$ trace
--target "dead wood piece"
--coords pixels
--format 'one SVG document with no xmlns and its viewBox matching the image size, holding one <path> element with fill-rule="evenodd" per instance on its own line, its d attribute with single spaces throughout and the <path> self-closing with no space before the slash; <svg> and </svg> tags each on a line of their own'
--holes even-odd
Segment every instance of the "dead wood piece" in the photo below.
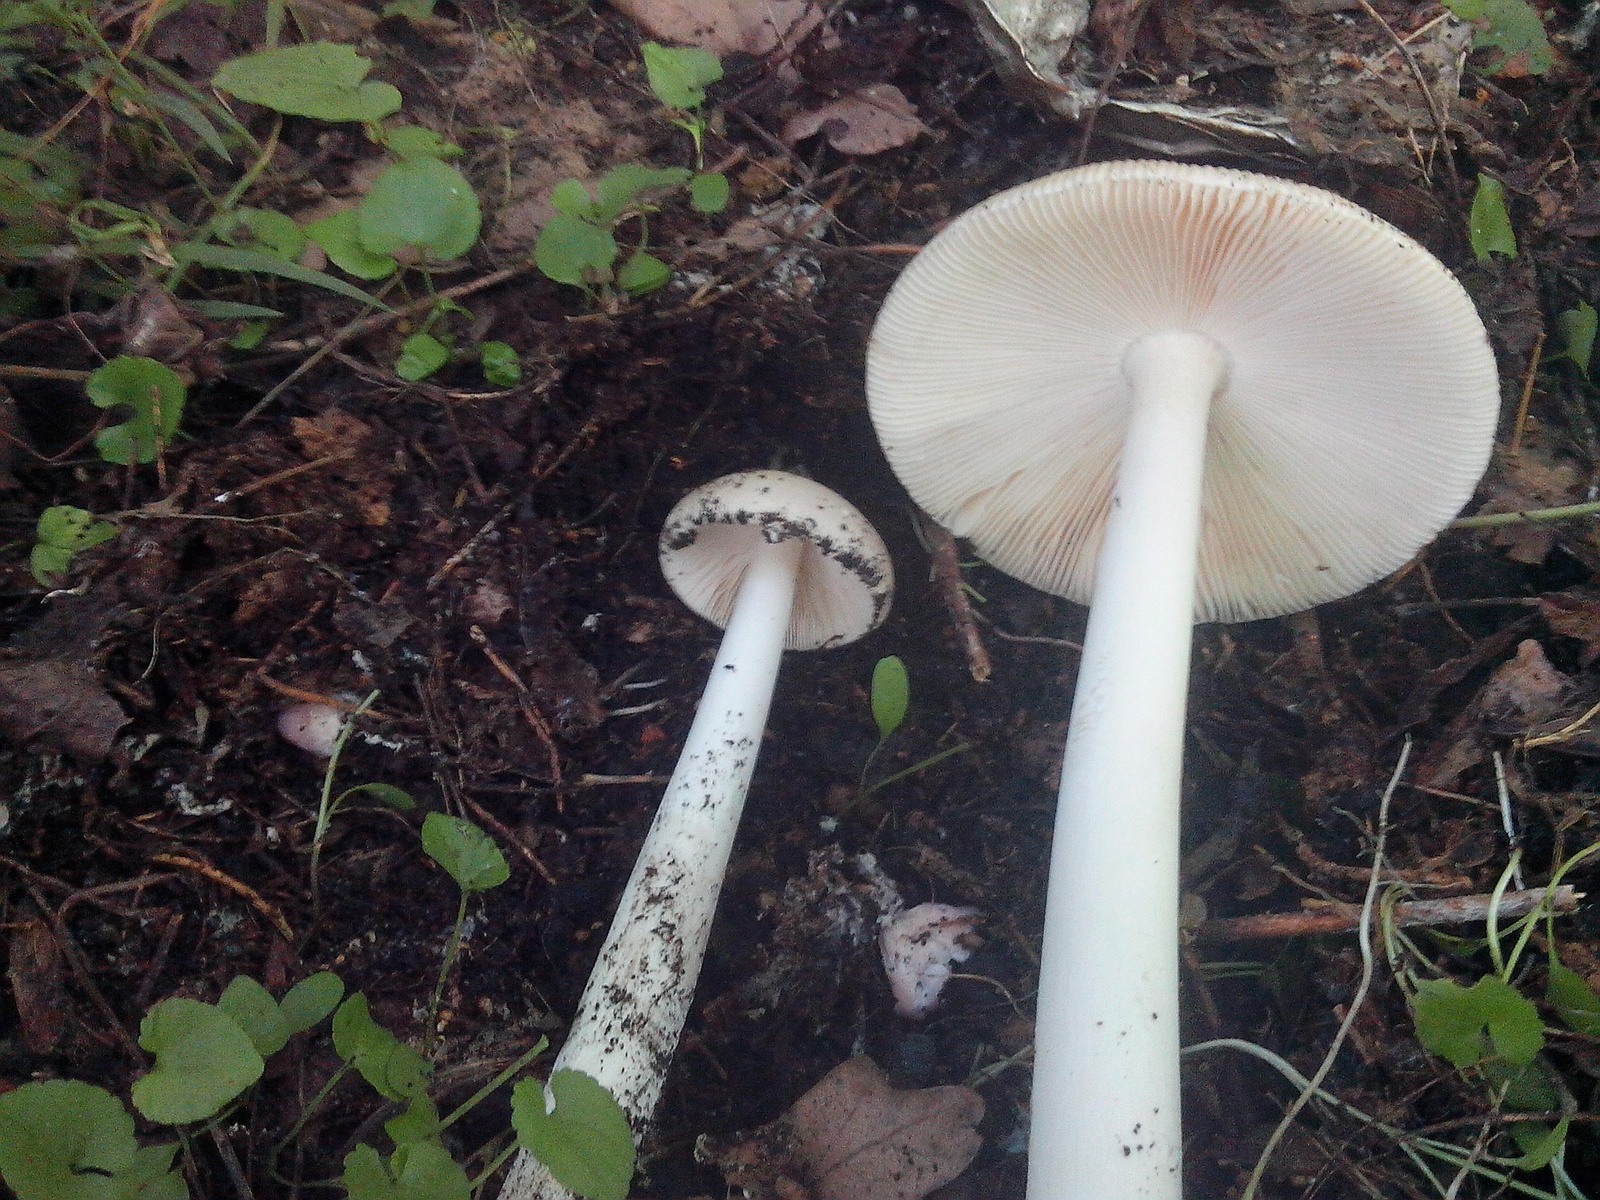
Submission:
<svg viewBox="0 0 1600 1200">
<path fill-rule="evenodd" d="M 955 539 L 950 533 L 924 514 L 918 513 L 920 529 L 930 553 L 932 576 L 964 651 L 971 676 L 975 682 L 986 682 L 992 674 L 992 663 L 977 626 L 976 618 L 962 579 Z"/>
<path fill-rule="evenodd" d="M 19 922 L 9 941 L 7 975 L 18 1016 L 22 1043 L 32 1053 L 44 1056 L 54 1052 L 64 1032 L 66 1008 L 62 954 L 49 923 L 36 917 Z"/>
<path fill-rule="evenodd" d="M 1310 844 L 1305 835 L 1280 816 L 1276 820 L 1280 834 L 1290 843 L 1301 862 L 1312 872 L 1325 878 L 1365 884 L 1370 880 L 1372 871 L 1367 867 L 1334 863 L 1321 856 Z M 1380 875 L 1379 883 L 1404 883 L 1464 889 L 1472 886 L 1471 880 L 1459 875 L 1446 873 L 1429 864 L 1416 868 L 1385 868 Z"/>
<path fill-rule="evenodd" d="M 1204 942 L 1229 942 L 1276 939 L 1355 931 L 1362 920 L 1362 905 L 1308 900 L 1306 912 L 1273 913 L 1208 921 L 1197 930 L 1197 939 Z M 1404 927 L 1485 922 L 1494 908 L 1494 897 L 1485 893 L 1434 900 L 1398 902 L 1391 911 L 1394 926 Z M 1503 921 L 1523 917 L 1546 902 L 1555 913 L 1573 912 L 1582 896 L 1569 884 L 1552 889 L 1540 888 L 1502 894 L 1497 917 Z"/>
<path fill-rule="evenodd" d="M 152 861 L 164 865 L 178 867 L 192 872 L 242 897 L 282 935 L 286 941 L 293 942 L 295 934 L 279 909 L 264 898 L 254 889 L 213 866 L 198 860 L 175 854 L 158 854 L 152 856 Z"/>
</svg>

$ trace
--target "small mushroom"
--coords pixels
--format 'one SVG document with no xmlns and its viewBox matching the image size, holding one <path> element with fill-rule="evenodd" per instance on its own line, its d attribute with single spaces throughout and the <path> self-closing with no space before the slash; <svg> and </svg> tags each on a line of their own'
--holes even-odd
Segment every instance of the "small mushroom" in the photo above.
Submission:
<svg viewBox="0 0 1600 1200">
<path fill-rule="evenodd" d="M 896 284 L 874 327 L 867 365 L 870 412 L 889 462 L 917 503 L 994 565 L 1039 588 L 1091 605 L 1061 780 L 1041 959 L 1028 1197 L 1032 1200 L 1177 1199 L 1181 1194 L 1178 998 L 1179 802 L 1192 622 L 1253 619 L 1296 611 L 1349 594 L 1406 563 L 1470 498 L 1491 452 L 1500 393 L 1484 327 L 1459 283 L 1421 245 L 1354 204 L 1323 190 L 1235 170 L 1158 162 L 1115 162 L 1061 172 L 997 195 L 954 221 L 917 256 Z"/>
<path fill-rule="evenodd" d="M 892 596 L 892 565 L 879 535 L 853 506 L 819 483 L 779 471 L 758 471 L 725 476 L 686 495 L 669 515 L 659 541 L 662 569 L 682 601 L 726 631 L 678 762 L 628 883 L 554 1068 L 587 1072 L 611 1091 L 641 1133 L 651 1117 L 692 999 L 738 821 L 753 772 L 783 649 L 832 648 L 856 640 L 882 623 Z M 501 1193 L 508 1200 L 565 1195 L 532 1156 L 523 1154 Z"/>
</svg>

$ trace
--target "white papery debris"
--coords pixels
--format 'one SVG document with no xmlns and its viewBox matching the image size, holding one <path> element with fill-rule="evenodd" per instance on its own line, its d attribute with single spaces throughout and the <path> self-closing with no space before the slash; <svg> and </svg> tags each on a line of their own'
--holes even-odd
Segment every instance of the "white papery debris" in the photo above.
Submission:
<svg viewBox="0 0 1600 1200">
<path fill-rule="evenodd" d="M 929 902 L 898 913 L 885 922 L 879 933 L 880 950 L 899 1014 L 916 1020 L 927 1016 L 937 1004 L 944 985 L 951 976 L 953 963 L 966 961 L 972 950 L 963 940 L 973 933 L 979 909 Z"/>
</svg>

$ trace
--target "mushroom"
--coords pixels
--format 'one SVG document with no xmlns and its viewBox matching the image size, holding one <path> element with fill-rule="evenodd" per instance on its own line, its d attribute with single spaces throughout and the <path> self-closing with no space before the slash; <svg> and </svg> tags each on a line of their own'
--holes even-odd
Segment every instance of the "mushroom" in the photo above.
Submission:
<svg viewBox="0 0 1600 1200">
<path fill-rule="evenodd" d="M 854 641 L 878 626 L 887 614 L 893 587 L 891 563 L 881 538 L 857 509 L 818 482 L 776 470 L 727 475 L 689 493 L 670 512 L 659 540 L 662 569 L 673 590 L 692 610 L 726 630 L 683 750 L 628 883 L 554 1068 L 584 1071 L 609 1089 L 641 1133 L 653 1112 L 694 991 L 739 817 L 752 776 L 783 649 L 831 648 Z M 522 1154 L 501 1194 L 510 1200 L 566 1194 L 527 1153 Z"/>
<path fill-rule="evenodd" d="M 871 415 L 889 462 L 916 502 L 1000 570 L 1091 608 L 1063 766 L 1049 880 L 1036 1029 L 1029 1200 L 1181 1196 L 1178 1009 L 1179 799 L 1192 622 L 1249 620 L 1292 612 L 1350 594 L 1406 563 L 1469 500 L 1490 454 L 1500 398 L 1494 359 L 1473 305 L 1452 275 L 1414 240 L 1350 202 L 1319 189 L 1231 169 L 1146 161 L 1107 163 L 1061 172 L 996 195 L 954 221 L 921 251 L 895 285 L 873 329 L 866 372 Z"/>
</svg>

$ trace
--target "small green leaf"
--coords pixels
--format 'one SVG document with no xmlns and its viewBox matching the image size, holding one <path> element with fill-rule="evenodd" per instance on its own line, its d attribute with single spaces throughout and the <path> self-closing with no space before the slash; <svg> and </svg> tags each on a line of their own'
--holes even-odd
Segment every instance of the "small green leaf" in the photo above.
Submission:
<svg viewBox="0 0 1600 1200">
<path fill-rule="evenodd" d="M 433 16 L 436 0 L 389 0 L 382 8 L 382 15 L 386 17 L 399 15 L 413 21 L 423 21 Z"/>
<path fill-rule="evenodd" d="M 690 183 L 690 202 L 693 209 L 701 213 L 710 214 L 721 212 L 726 208 L 730 197 L 730 186 L 726 175 L 714 172 L 695 175 Z"/>
<path fill-rule="evenodd" d="M 395 365 L 395 372 L 401 379 L 414 382 L 425 378 L 434 373 L 449 362 L 450 352 L 446 345 L 429 333 L 417 333 L 405 339 Z"/>
<path fill-rule="evenodd" d="M 586 187 L 577 179 L 567 179 L 556 185 L 551 191 L 550 202 L 556 212 L 585 221 L 592 221 L 596 219 L 596 211 L 595 204 Z"/>
<path fill-rule="evenodd" d="M 106 428 L 94 439 L 103 460 L 123 465 L 154 462 L 160 449 L 170 442 L 177 429 L 186 398 L 186 387 L 171 369 L 151 358 L 119 356 L 93 372 L 86 383 L 86 392 L 95 406 L 108 409 L 126 406 L 134 411 L 127 422 Z"/>
<path fill-rule="evenodd" d="M 481 828 L 467 820 L 431 811 L 424 820 L 421 839 L 425 852 L 443 867 L 465 892 L 481 892 L 500 885 L 509 878 L 509 868 L 498 846 Z"/>
<path fill-rule="evenodd" d="M 524 1079 L 513 1088 L 512 1121 L 520 1145 L 529 1150 L 562 1185 L 588 1200 L 626 1200 L 635 1164 L 635 1149 L 627 1117 L 610 1093 L 592 1077 L 575 1070 L 554 1071 L 547 1086 L 536 1079 Z"/>
<path fill-rule="evenodd" d="M 616 283 L 631 295 L 640 296 L 659 289 L 671 280 L 671 268 L 657 257 L 641 250 L 634 253 L 616 273 Z"/>
<path fill-rule="evenodd" d="M 383 1123 L 385 1131 L 396 1146 L 418 1143 L 437 1137 L 439 1130 L 439 1117 L 436 1106 L 424 1090 L 412 1096 L 405 1111 Z"/>
<path fill-rule="evenodd" d="M 187 98 L 154 88 L 145 88 L 135 95 L 128 96 L 136 104 L 145 104 L 177 119 L 187 127 L 214 153 L 224 161 L 231 163 L 232 159 L 221 136 L 207 114 Z"/>
<path fill-rule="evenodd" d="M 554 281 L 583 287 L 598 279 L 607 279 L 618 254 L 616 241 L 610 232 L 566 213 L 557 212 L 543 227 L 535 246 L 535 262 L 541 273 Z"/>
<path fill-rule="evenodd" d="M 1544 1046 L 1544 1027 L 1535 1006 L 1498 976 L 1485 976 L 1469 989 L 1447 979 L 1422 981 L 1412 1001 L 1412 1013 L 1419 1041 L 1429 1050 L 1462 1069 L 1473 1066 L 1494 1053 L 1511 1065 L 1529 1064 Z"/>
<path fill-rule="evenodd" d="M 195 264 L 206 267 L 247 272 L 258 272 L 277 275 L 298 282 L 320 287 L 387 312 L 392 311 L 387 305 L 350 284 L 327 274 L 273 258 L 258 252 L 210 244 L 184 243 L 172 248 L 173 257 L 182 265 Z"/>
<path fill-rule="evenodd" d="M 287 992 L 280 1003 L 280 1011 L 293 1034 L 312 1028 L 336 1009 L 344 993 L 344 984 L 337 974 L 323 970 L 299 982 Z"/>
<path fill-rule="evenodd" d="M 1552 963 L 1549 970 L 1546 998 L 1555 1010 L 1562 1023 L 1575 1032 L 1591 1037 L 1600 1037 L 1600 996 L 1574 971 L 1558 963 Z"/>
<path fill-rule="evenodd" d="M 188 300 L 184 303 L 198 315 L 207 318 L 217 320 L 264 318 L 269 319 L 280 318 L 284 315 L 282 311 L 254 304 L 229 301 L 205 300 Z"/>
<path fill-rule="evenodd" d="M 682 168 L 655 168 L 637 164 L 623 164 L 609 170 L 596 184 L 593 221 L 603 225 L 609 224 L 633 205 L 637 199 L 645 193 L 678 186 L 690 178 L 690 171 Z"/>
<path fill-rule="evenodd" d="M 1512 258 L 1517 255 L 1517 245 L 1505 204 L 1503 183 L 1493 177 L 1480 173 L 1470 212 L 1469 223 L 1470 242 L 1478 263 L 1486 263 L 1495 252 Z"/>
<path fill-rule="evenodd" d="M 1446 7 L 1474 27 L 1474 50 L 1496 50 L 1493 73 L 1516 77 L 1544 74 L 1553 64 L 1552 50 L 1539 12 L 1523 0 L 1444 0 Z"/>
<path fill-rule="evenodd" d="M 350 1200 L 469 1200 L 472 1191 L 470 1179 L 437 1140 L 399 1146 L 386 1166 L 375 1149 L 363 1143 L 345 1158 L 343 1182 Z"/>
<path fill-rule="evenodd" d="M 33 547 L 30 552 L 30 571 L 36 581 L 41 587 L 52 588 L 57 586 L 70 569 L 73 557 L 73 552 L 58 546 L 39 544 Z"/>
<path fill-rule="evenodd" d="M 666 107 L 677 109 L 689 109 L 699 107 L 706 99 L 705 86 L 720 80 L 723 74 L 722 66 L 716 56 L 698 47 L 670 48 L 654 42 L 646 42 L 641 46 L 651 90 Z"/>
<path fill-rule="evenodd" d="M 141 1025 L 139 1046 L 157 1056 L 156 1068 L 133 1083 L 132 1094 L 134 1105 L 147 1119 L 165 1124 L 182 1124 L 212 1116 L 261 1076 L 264 1064 L 245 1031 L 230 1016 L 217 1007 L 182 997 L 161 1001 L 148 1012 Z"/>
<path fill-rule="evenodd" d="M 246 249 L 254 249 L 285 262 L 295 262 L 306 248 L 307 236 L 302 228 L 286 215 L 276 211 L 253 208 L 243 208 L 235 211 L 238 225 L 248 234 Z"/>
<path fill-rule="evenodd" d="M 475 244 L 481 224 L 481 209 L 471 185 L 459 171 L 435 158 L 423 157 L 397 163 L 379 176 L 355 212 L 360 243 L 371 252 L 387 255 L 407 246 L 425 251 L 431 259 L 443 261 L 462 256 Z"/>
<path fill-rule="evenodd" d="M 0 1174 L 19 1200 L 118 1200 L 120 1191 L 112 1177 L 135 1165 L 134 1121 L 121 1102 L 101 1088 L 77 1081 L 56 1080 L 28 1083 L 0 1096 Z"/>
<path fill-rule="evenodd" d="M 359 278 L 374 280 L 385 278 L 397 269 L 398 263 L 392 256 L 373 252 L 365 248 L 360 241 L 355 210 L 348 209 L 336 212 L 307 226 L 305 231 L 309 238 L 322 248 L 332 262 L 341 269 Z"/>
<path fill-rule="evenodd" d="M 1509 1161 L 1507 1165 L 1526 1171 L 1544 1170 L 1563 1148 L 1570 1124 L 1570 1119 L 1564 1116 L 1554 1128 L 1538 1122 L 1520 1122 L 1509 1125 L 1510 1134 L 1524 1152 L 1520 1157 Z"/>
<path fill-rule="evenodd" d="M 425 1088 L 432 1067 L 417 1053 L 399 1042 L 392 1033 L 380 1026 L 371 1017 L 364 994 L 356 993 L 346 999 L 334 1015 L 332 1032 L 336 1051 L 342 1058 L 353 1063 L 370 1085 L 388 1100 L 407 1100 Z"/>
<path fill-rule="evenodd" d="M 281 113 L 337 122 L 350 121 L 376 122 L 400 109 L 403 100 L 399 91 L 387 83 L 363 82 L 373 63 L 349 46 L 325 42 L 312 43 L 266 50 L 236 58 L 224 63 L 212 80 L 214 88 Z"/>
<path fill-rule="evenodd" d="M 117 535 L 119 527 L 109 522 L 96 520 L 92 512 L 72 506 L 62 505 L 49 507 L 41 515 L 36 526 L 36 535 L 40 543 L 75 553 L 106 542 Z"/>
<path fill-rule="evenodd" d="M 387 805 L 399 811 L 411 811 L 417 806 L 409 793 L 395 786 L 381 783 L 367 783 L 352 787 L 339 795 L 335 802 L 336 807 L 347 798 L 357 796 L 365 796 Z"/>
<path fill-rule="evenodd" d="M 515 386 L 522 378 L 522 368 L 519 357 L 513 347 L 502 341 L 486 341 L 480 345 L 480 359 L 485 380 L 494 387 L 507 388 Z"/>
<path fill-rule="evenodd" d="M 139 1148 L 135 1153 L 133 1164 L 125 1171 L 115 1176 L 114 1181 L 119 1187 L 118 1200 L 189 1200 L 188 1188 L 181 1175 L 171 1171 L 172 1162 L 179 1147 L 178 1142 Z"/>
<path fill-rule="evenodd" d="M 233 1019 L 248 1036 L 260 1057 L 265 1058 L 282 1049 L 293 1031 L 283 1017 L 277 1002 L 258 981 L 240 974 L 231 981 L 219 999 L 217 1007 Z"/>
<path fill-rule="evenodd" d="M 422 158 L 444 159 L 459 156 L 462 152 L 461 147 L 445 140 L 439 133 L 422 126 L 408 125 L 386 129 L 383 134 L 383 144 L 392 154 L 403 160 Z"/>
<path fill-rule="evenodd" d="M 1592 354 L 1600 319 L 1595 309 L 1581 300 L 1575 308 L 1558 313 L 1555 320 L 1558 335 L 1561 340 L 1562 348 L 1558 356 L 1568 358 L 1578 366 L 1586 376 L 1589 372 Z"/>
<path fill-rule="evenodd" d="M 880 658 L 875 665 L 872 679 L 870 698 L 872 713 L 880 735 L 880 741 L 888 739 L 904 721 L 909 704 L 909 676 L 903 661 L 897 655 Z"/>
<path fill-rule="evenodd" d="M 271 327 L 270 322 L 265 320 L 247 321 L 234 336 L 228 340 L 228 346 L 238 350 L 251 350 L 257 348 L 264 340 Z"/>
</svg>

